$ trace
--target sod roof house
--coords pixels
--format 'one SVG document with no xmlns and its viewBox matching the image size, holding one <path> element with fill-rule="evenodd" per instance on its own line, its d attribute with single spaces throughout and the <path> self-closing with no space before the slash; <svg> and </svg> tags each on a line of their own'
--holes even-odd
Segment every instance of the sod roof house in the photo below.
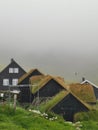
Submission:
<svg viewBox="0 0 98 130">
<path fill-rule="evenodd" d="M 96 103 L 96 99 L 93 88 L 92 87 L 90 84 L 85 84 L 76 83 L 72 84 L 69 84 L 67 87 L 72 93 L 78 97 L 85 102 L 93 105 L 94 104 Z M 70 88 L 68 88 L 68 87 L 69 87 Z"/>
<path fill-rule="evenodd" d="M 64 90 L 60 92 L 50 100 L 46 103 L 48 104 L 44 104 L 44 111 L 51 111 L 57 114 L 62 115 L 65 120 L 72 121 L 74 120 L 74 114 L 78 112 L 91 110 L 92 108 L 91 106 L 84 102 L 78 97 L 71 92 Z"/>
<path fill-rule="evenodd" d="M 38 96 L 41 97 L 51 97 L 58 93 L 62 90 L 66 89 L 66 87 L 65 83 L 63 79 L 59 77 L 55 77 L 48 75 L 46 76 L 41 76 L 43 77 L 39 76 L 38 77 L 36 76 L 37 77 L 32 77 L 30 80 L 30 81 L 32 85 L 32 92 L 36 98 Z"/>
<path fill-rule="evenodd" d="M 10 64 L 5 67 L 0 73 L 0 90 L 4 90 L 5 91 L 9 89 L 9 86 L 15 86 L 13 87 L 14 89 L 16 85 L 17 87 L 18 80 L 22 75 L 26 73 L 24 69 L 13 59 L 12 58 Z"/>
<path fill-rule="evenodd" d="M 98 86 L 91 82 L 91 81 L 84 79 L 85 80 L 80 83 L 83 84 L 90 84 L 93 88 L 96 99 L 98 100 Z"/>
<path fill-rule="evenodd" d="M 18 84 L 19 86 L 20 84 L 19 90 L 20 88 L 20 93 L 18 97 L 18 101 L 22 103 L 27 103 L 32 102 L 33 98 L 33 95 L 30 90 L 30 84 L 29 83 L 30 77 L 37 75 L 44 75 L 37 69 L 31 69 L 28 73 L 24 74 L 22 77 L 20 77 Z"/>
</svg>

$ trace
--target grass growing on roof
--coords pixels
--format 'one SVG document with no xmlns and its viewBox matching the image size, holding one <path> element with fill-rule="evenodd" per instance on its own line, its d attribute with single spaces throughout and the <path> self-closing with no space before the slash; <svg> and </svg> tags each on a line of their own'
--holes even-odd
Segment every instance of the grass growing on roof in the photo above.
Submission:
<svg viewBox="0 0 98 130">
<path fill-rule="evenodd" d="M 42 104 L 40 108 L 42 112 L 43 111 L 45 111 L 52 110 L 50 109 L 54 106 L 66 96 L 69 92 L 63 90 L 63 91 L 60 92 L 60 93 L 53 97 L 53 99 L 52 99 L 46 103 Z"/>
<path fill-rule="evenodd" d="M 82 84 L 77 83 L 73 84 L 70 84 L 69 87 L 70 91 L 74 93 L 75 95 L 81 99 L 86 102 L 96 102 L 96 100 L 94 92 L 92 86 L 88 84 Z"/>
</svg>

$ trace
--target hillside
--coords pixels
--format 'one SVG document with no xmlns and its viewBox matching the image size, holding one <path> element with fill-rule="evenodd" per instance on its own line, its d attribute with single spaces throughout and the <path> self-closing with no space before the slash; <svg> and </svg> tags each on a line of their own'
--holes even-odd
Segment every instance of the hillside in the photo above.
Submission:
<svg viewBox="0 0 98 130">
<path fill-rule="evenodd" d="M 17 107 L 16 111 L 14 111 L 12 107 L 6 106 L 4 105 L 3 107 L 1 104 L 0 109 L 0 130 L 98 130 L 98 113 L 97 111 L 93 111 L 89 112 L 76 114 L 75 118 L 77 122 L 75 123 L 68 122 L 64 121 L 61 117 L 56 117 L 55 120 L 50 120 L 50 118 L 45 118 L 47 114 L 42 114 L 45 116 L 43 116 L 40 114 L 32 112 L 32 110 L 30 111 L 22 109 L 24 108 Z M 49 114 L 48 117 L 50 116 Z M 54 116 L 56 116 L 55 114 Z M 53 117 L 53 114 L 52 115 Z"/>
<path fill-rule="evenodd" d="M 71 130 L 75 130 L 75 127 L 70 124 L 64 122 L 63 119 L 61 119 L 53 121 L 46 119 L 43 117 L 39 115 L 25 110 L 21 108 L 17 108 L 15 112 L 14 112 L 13 108 L 9 108 L 8 106 L 3 106 L 1 107 L 0 105 L 0 130 L 18 130 L 16 129 L 21 130 L 62 130 L 66 129 L 67 130 L 67 129 Z"/>
</svg>

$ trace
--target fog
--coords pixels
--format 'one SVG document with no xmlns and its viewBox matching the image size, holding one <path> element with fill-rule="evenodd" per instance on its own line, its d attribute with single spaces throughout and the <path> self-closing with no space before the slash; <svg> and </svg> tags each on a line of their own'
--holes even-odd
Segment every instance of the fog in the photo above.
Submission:
<svg viewBox="0 0 98 130">
<path fill-rule="evenodd" d="M 97 78 L 98 80 L 98 57 L 97 59 L 98 51 L 97 52 L 98 44 L 98 0 L 73 0 L 37 0 L 4 0 L 0 2 L 0 63 L 1 69 L 10 63 L 10 59 L 13 58 L 23 67 L 27 70 L 33 68 L 37 68 L 44 73 L 48 74 L 57 75 L 61 76 L 65 78 L 65 80 L 72 81 L 80 81 L 83 76 L 92 81 L 98 83 Z"/>
</svg>

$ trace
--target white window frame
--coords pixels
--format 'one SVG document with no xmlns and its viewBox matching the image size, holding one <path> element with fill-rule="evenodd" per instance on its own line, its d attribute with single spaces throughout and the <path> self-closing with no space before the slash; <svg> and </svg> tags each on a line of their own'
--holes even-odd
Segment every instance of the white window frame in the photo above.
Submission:
<svg viewBox="0 0 98 130">
<path fill-rule="evenodd" d="M 14 73 L 14 69 L 13 68 L 9 68 L 9 73 Z"/>
<path fill-rule="evenodd" d="M 19 73 L 19 68 L 14 68 L 14 73 Z"/>
<path fill-rule="evenodd" d="M 9 79 L 3 79 L 3 86 L 8 86 L 9 84 Z"/>
<path fill-rule="evenodd" d="M 18 79 L 12 79 L 12 85 L 15 86 L 18 84 Z"/>
</svg>

